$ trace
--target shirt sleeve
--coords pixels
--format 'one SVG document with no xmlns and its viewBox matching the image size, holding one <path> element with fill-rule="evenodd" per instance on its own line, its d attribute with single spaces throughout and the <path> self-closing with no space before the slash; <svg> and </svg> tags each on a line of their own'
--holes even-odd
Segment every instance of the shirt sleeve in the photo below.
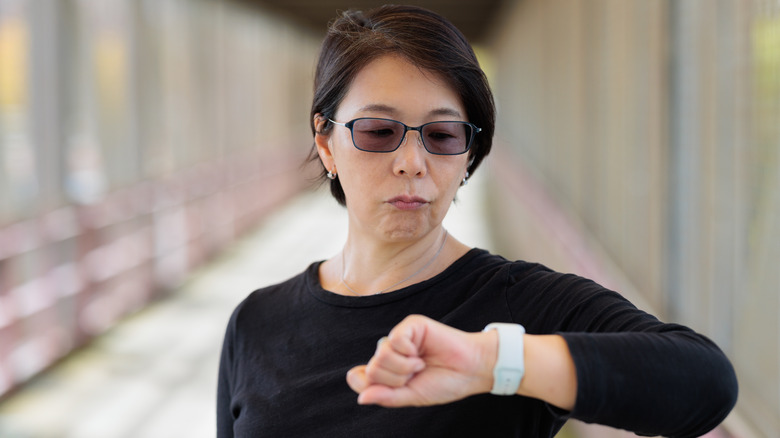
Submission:
<svg viewBox="0 0 780 438">
<path fill-rule="evenodd" d="M 513 294 L 514 298 L 518 322 L 528 319 L 532 330 L 563 335 L 569 347 L 576 367 L 578 388 L 575 406 L 570 416 L 579 420 L 629 430 L 641 435 L 679 437 L 701 436 L 721 423 L 736 403 L 738 388 L 736 376 L 730 361 L 712 341 L 688 328 L 677 324 L 667 324 L 640 310 L 620 295 L 584 278 L 540 269 L 533 273 L 512 280 L 525 291 L 534 290 L 532 296 L 527 293 Z M 526 310 L 519 310 L 520 302 L 525 302 Z M 529 313 L 527 307 L 537 311 Z"/>
<path fill-rule="evenodd" d="M 231 409 L 233 389 L 233 381 L 235 333 L 235 322 L 238 312 L 237 308 L 231 317 L 226 330 L 221 352 L 218 376 L 217 399 L 217 432 L 216 436 L 219 438 L 230 438 L 234 437 L 233 428 L 234 417 Z"/>
</svg>

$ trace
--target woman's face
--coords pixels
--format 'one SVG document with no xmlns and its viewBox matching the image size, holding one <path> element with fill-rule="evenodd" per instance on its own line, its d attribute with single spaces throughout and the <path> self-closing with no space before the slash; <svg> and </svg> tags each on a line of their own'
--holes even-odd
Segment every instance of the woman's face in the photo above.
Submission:
<svg viewBox="0 0 780 438">
<path fill-rule="evenodd" d="M 364 152 L 355 148 L 348 128 L 335 125 L 329 134 L 316 136 L 318 151 L 326 169 L 337 173 L 345 194 L 350 221 L 350 230 L 389 241 L 398 241 L 418 239 L 439 227 L 466 172 L 468 154 L 454 155 L 432 155 L 425 150 L 417 131 L 409 131 L 400 147 L 391 153 Z M 374 60 L 358 73 L 336 113 L 334 120 L 343 123 L 362 117 L 372 117 L 393 119 L 414 127 L 433 121 L 467 121 L 465 110 L 458 95 L 435 73 L 421 70 L 401 57 L 390 55 Z"/>
</svg>

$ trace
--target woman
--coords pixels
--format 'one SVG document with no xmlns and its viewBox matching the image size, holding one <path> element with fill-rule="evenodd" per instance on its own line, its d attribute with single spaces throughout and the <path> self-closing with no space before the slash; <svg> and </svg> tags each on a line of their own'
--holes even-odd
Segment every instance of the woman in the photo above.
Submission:
<svg viewBox="0 0 780 438">
<path fill-rule="evenodd" d="M 555 273 L 537 264 L 510 261 L 461 243 L 442 227 L 442 221 L 456 194 L 490 150 L 495 110 L 487 82 L 468 43 L 456 28 L 436 14 L 416 7 L 388 6 L 365 13 L 347 12 L 332 24 L 323 44 L 316 73 L 312 118 L 316 155 L 336 199 L 348 209 L 349 235 L 341 252 L 283 283 L 253 292 L 234 312 L 228 326 L 221 359 L 218 396 L 218 436 L 232 436 L 497 436 L 552 437 L 569 416 L 651 435 L 698 436 L 715 427 L 734 406 L 738 386 L 730 362 L 711 341 L 683 326 L 663 323 L 636 308 L 620 296 L 578 276 Z"/>
</svg>

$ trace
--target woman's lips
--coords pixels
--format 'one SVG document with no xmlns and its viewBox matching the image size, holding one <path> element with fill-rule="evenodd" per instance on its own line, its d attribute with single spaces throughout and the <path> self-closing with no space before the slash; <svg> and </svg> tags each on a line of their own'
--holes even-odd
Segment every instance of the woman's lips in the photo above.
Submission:
<svg viewBox="0 0 780 438">
<path fill-rule="evenodd" d="M 401 210 L 413 210 L 421 207 L 429 203 L 424 199 L 420 197 L 412 196 L 397 196 L 387 201 L 388 203 Z"/>
</svg>

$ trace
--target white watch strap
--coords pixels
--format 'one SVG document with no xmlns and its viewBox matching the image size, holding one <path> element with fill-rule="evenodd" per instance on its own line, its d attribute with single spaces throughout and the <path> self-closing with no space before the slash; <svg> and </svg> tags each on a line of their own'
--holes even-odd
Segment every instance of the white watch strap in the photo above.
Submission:
<svg viewBox="0 0 780 438">
<path fill-rule="evenodd" d="M 493 329 L 497 331 L 499 340 L 497 360 L 493 371 L 494 381 L 491 393 L 495 395 L 512 395 L 516 394 L 524 374 L 524 350 L 523 337 L 525 330 L 523 326 L 518 324 L 500 323 L 490 323 L 483 329 L 483 333 Z"/>
</svg>

